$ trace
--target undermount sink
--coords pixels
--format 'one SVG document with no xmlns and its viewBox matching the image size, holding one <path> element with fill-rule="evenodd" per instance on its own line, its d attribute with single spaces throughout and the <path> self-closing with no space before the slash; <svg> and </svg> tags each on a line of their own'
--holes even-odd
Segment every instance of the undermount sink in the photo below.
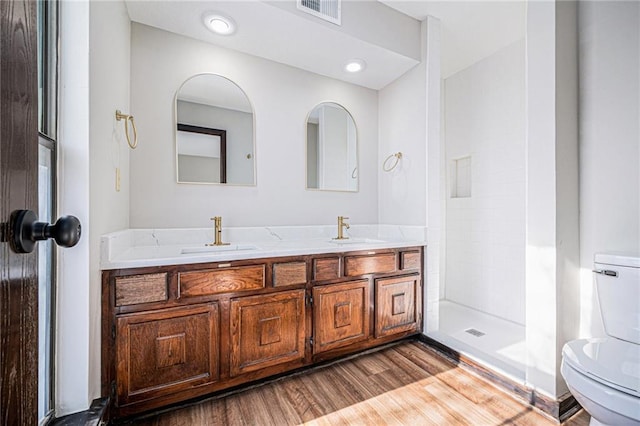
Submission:
<svg viewBox="0 0 640 426">
<path fill-rule="evenodd" d="M 376 243 L 380 243 L 385 241 L 382 240 L 366 238 L 349 238 L 347 239 L 331 239 L 330 242 L 336 244 L 359 244 Z"/>
<path fill-rule="evenodd" d="M 236 251 L 255 250 L 259 250 L 259 246 L 251 245 L 231 244 L 229 245 L 213 246 L 199 247 L 195 247 L 183 248 L 180 253 L 184 255 L 187 254 L 209 254 L 226 253 Z"/>
</svg>

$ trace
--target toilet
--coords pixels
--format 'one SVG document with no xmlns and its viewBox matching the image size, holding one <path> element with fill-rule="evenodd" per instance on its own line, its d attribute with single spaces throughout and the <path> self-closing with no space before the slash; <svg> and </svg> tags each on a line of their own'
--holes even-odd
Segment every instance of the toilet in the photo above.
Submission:
<svg viewBox="0 0 640 426">
<path fill-rule="evenodd" d="M 594 271 L 601 314 L 607 337 L 573 340 L 563 346 L 561 372 L 571 392 L 582 406 L 591 416 L 591 425 L 640 425 L 640 257 L 635 257 L 607 254 L 596 254 Z"/>
</svg>

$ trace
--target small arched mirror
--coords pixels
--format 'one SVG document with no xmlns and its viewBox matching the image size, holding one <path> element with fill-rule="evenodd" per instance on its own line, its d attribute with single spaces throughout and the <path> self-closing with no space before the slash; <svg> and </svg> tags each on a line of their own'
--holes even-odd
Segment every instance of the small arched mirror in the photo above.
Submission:
<svg viewBox="0 0 640 426">
<path fill-rule="evenodd" d="M 255 185 L 255 157 L 253 109 L 245 93 L 232 81 L 222 76 L 211 74 L 201 74 L 189 78 L 179 89 L 176 96 L 176 148 L 177 180 L 180 183 Z"/>
<path fill-rule="evenodd" d="M 307 181 L 306 188 L 311 189 L 358 192 L 358 184 L 357 131 L 353 117 L 345 108 L 335 103 L 327 102 L 320 104 L 313 109 L 307 118 L 306 129 L 307 136 L 306 141 Z"/>
</svg>

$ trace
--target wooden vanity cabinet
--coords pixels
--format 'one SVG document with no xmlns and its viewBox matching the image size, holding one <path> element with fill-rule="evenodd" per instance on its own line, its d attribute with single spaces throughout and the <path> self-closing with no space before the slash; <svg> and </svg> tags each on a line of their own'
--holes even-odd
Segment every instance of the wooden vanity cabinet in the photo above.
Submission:
<svg viewBox="0 0 640 426">
<path fill-rule="evenodd" d="M 116 334 L 117 392 L 119 402 L 125 404 L 174 393 L 178 391 L 216 382 L 219 378 L 219 348 L 220 344 L 219 309 L 216 303 L 192 306 L 123 315 L 117 318 Z"/>
<path fill-rule="evenodd" d="M 232 377 L 240 374 L 291 361 L 303 360 L 305 355 L 305 291 L 301 289 L 265 295 L 238 298 L 231 301 L 230 326 L 231 343 L 230 348 L 230 373 Z"/>
<path fill-rule="evenodd" d="M 314 329 L 313 350 L 314 354 L 349 345 L 369 338 L 370 312 L 370 289 L 369 280 L 359 280 L 345 283 L 314 287 L 312 291 L 314 308 Z"/>
<path fill-rule="evenodd" d="M 375 301 L 375 337 L 378 338 L 410 331 L 417 331 L 419 327 L 418 320 L 420 314 L 419 309 L 421 297 L 420 290 L 420 277 L 416 274 L 407 276 L 377 279 L 375 283 L 376 300 Z"/>
<path fill-rule="evenodd" d="M 421 330 L 423 247 L 218 262 L 103 271 L 102 346 L 102 396 L 110 396 L 110 417 L 123 417 L 155 409 L 370 348 L 417 333 Z"/>
</svg>

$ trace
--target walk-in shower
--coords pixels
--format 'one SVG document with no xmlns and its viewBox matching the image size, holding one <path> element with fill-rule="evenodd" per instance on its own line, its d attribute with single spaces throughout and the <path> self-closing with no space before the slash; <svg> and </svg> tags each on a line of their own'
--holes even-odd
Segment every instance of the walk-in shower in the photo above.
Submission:
<svg viewBox="0 0 640 426">
<path fill-rule="evenodd" d="M 499 19 L 521 19 L 521 26 L 503 34 L 506 38 L 500 43 L 487 39 L 494 46 L 468 46 L 486 52 L 476 60 L 460 69 L 447 70 L 447 57 L 456 53 L 447 50 L 447 37 L 456 37 L 443 28 L 442 118 L 441 174 L 443 192 L 441 200 L 442 224 L 440 255 L 444 257 L 440 264 L 440 283 L 438 328 L 427 334 L 452 348 L 520 381 L 524 381 L 526 370 L 525 318 L 526 178 L 525 20 L 523 3 L 520 9 L 511 9 L 491 24 L 500 26 Z"/>
</svg>

